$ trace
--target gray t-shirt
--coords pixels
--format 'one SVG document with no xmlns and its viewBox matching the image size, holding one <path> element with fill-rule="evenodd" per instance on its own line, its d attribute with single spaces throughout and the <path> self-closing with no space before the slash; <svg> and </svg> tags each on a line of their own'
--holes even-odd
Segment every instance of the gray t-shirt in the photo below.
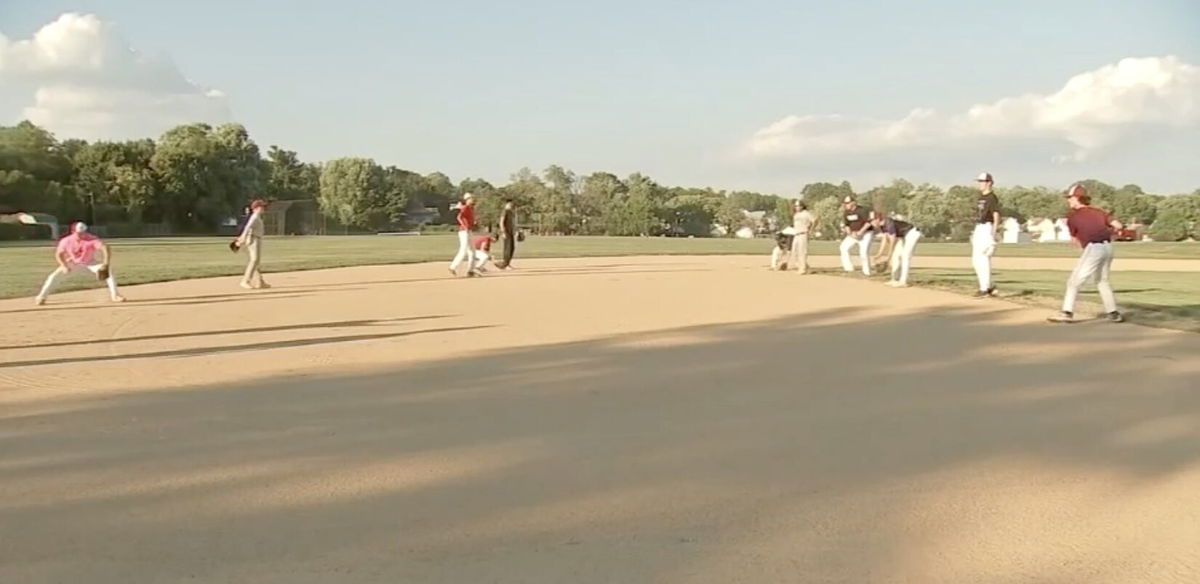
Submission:
<svg viewBox="0 0 1200 584">
<path fill-rule="evenodd" d="M 815 222 L 815 218 L 807 209 L 793 214 L 793 227 L 797 234 L 808 234 Z"/>
</svg>

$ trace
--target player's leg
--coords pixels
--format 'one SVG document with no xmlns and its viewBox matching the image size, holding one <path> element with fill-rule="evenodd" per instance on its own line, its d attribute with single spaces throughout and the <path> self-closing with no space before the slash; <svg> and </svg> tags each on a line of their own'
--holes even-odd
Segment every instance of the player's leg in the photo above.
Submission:
<svg viewBox="0 0 1200 584">
<path fill-rule="evenodd" d="M 114 302 L 122 302 L 126 299 L 119 295 L 114 274 L 110 266 L 110 268 L 104 281 L 110 294 L 110 299 Z M 91 264 L 86 267 L 87 270 L 95 274 L 99 275 L 101 264 Z"/>
<path fill-rule="evenodd" d="M 467 256 L 468 270 L 468 274 L 478 274 L 478 269 L 477 257 L 473 249 L 472 250 L 468 244 Z M 468 236 L 468 240 L 470 239 Z"/>
<path fill-rule="evenodd" d="M 243 288 L 248 289 L 253 288 L 252 281 L 255 274 L 258 270 L 260 258 L 260 247 L 258 238 L 251 236 L 250 241 L 246 247 L 248 254 L 248 258 L 247 265 L 244 271 L 243 278 L 239 285 Z"/>
<path fill-rule="evenodd" d="M 850 236 L 846 236 L 842 241 L 839 247 L 841 262 L 843 270 L 847 272 L 853 272 L 854 268 L 849 253 L 851 248 L 858 243 L 856 239 Z"/>
<path fill-rule="evenodd" d="M 262 256 L 262 252 L 263 238 L 255 238 L 254 241 L 255 252 L 258 257 L 258 263 L 255 269 L 255 273 L 258 281 L 258 287 L 264 289 L 270 288 L 270 285 L 266 281 L 261 270 Z"/>
<path fill-rule="evenodd" d="M 491 261 L 491 257 L 489 253 L 483 250 L 475 250 L 474 254 L 478 271 L 483 272 L 487 271 L 487 264 Z"/>
<path fill-rule="evenodd" d="M 798 234 L 793 241 L 794 251 L 794 265 L 796 270 L 801 274 L 806 274 L 808 271 L 808 234 Z"/>
<path fill-rule="evenodd" d="M 516 234 L 511 233 L 504 237 L 502 265 L 497 266 L 501 269 L 506 269 L 510 267 L 515 252 Z"/>
<path fill-rule="evenodd" d="M 972 235 L 972 263 L 978 279 L 979 289 L 977 296 L 985 296 L 994 291 L 992 284 L 990 255 L 994 246 L 994 242 L 991 235 L 991 226 L 987 224 L 977 224 Z"/>
<path fill-rule="evenodd" d="M 870 263 L 869 250 L 874 236 L 874 232 L 868 231 L 859 239 L 858 246 L 861 264 L 862 273 L 866 276 L 870 276 Z"/>
<path fill-rule="evenodd" d="M 1079 290 L 1082 285 L 1092 280 L 1098 274 L 1102 258 L 1096 246 L 1088 245 L 1083 251 L 1068 279 L 1063 301 L 1061 313 L 1049 320 L 1057 322 L 1071 322 L 1074 316 L 1073 314 Z"/>
<path fill-rule="evenodd" d="M 469 232 L 464 230 L 458 230 L 458 236 L 459 248 L 457 253 L 449 266 L 450 271 L 455 274 L 459 265 L 471 255 L 469 236 Z"/>
<path fill-rule="evenodd" d="M 904 245 L 902 255 L 900 261 L 901 266 L 900 285 L 904 286 L 908 285 L 910 269 L 916 246 L 922 236 L 919 230 L 913 228 L 904 237 Z"/>
<path fill-rule="evenodd" d="M 890 255 L 888 264 L 889 270 L 889 285 L 897 285 L 900 281 L 897 275 L 901 270 L 901 266 L 905 248 L 907 244 L 906 239 L 898 238 L 894 241 L 892 253 Z"/>
<path fill-rule="evenodd" d="M 1104 244 L 1096 247 L 1101 247 L 1101 258 L 1099 262 L 1097 288 L 1106 312 L 1109 319 L 1115 322 L 1122 322 L 1123 318 L 1117 306 L 1113 289 L 1109 280 L 1113 258 L 1113 249 L 1111 244 Z"/>
<path fill-rule="evenodd" d="M 35 303 L 40 305 L 44 303 L 46 299 L 61 278 L 69 272 L 60 266 L 50 273 L 44 282 L 43 286 L 38 294 L 35 298 Z"/>
</svg>

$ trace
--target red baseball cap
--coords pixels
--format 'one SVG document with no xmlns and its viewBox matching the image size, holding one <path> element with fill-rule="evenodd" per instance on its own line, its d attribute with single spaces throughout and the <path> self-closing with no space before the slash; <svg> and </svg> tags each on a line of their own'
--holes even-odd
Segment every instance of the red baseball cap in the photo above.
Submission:
<svg viewBox="0 0 1200 584">
<path fill-rule="evenodd" d="M 1088 196 L 1088 190 L 1082 185 L 1076 183 L 1067 188 L 1064 195 L 1068 198 L 1075 197 L 1083 198 Z"/>
</svg>

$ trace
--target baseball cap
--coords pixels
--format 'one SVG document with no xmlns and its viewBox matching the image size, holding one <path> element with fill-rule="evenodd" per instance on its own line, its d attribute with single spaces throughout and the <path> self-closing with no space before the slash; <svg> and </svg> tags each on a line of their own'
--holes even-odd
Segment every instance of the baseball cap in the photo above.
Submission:
<svg viewBox="0 0 1200 584">
<path fill-rule="evenodd" d="M 843 203 L 850 203 L 855 201 L 855 197 L 848 195 L 843 199 Z"/>
<path fill-rule="evenodd" d="M 993 178 L 991 174 L 987 172 L 981 172 L 976 179 L 977 182 L 993 182 Z"/>
<path fill-rule="evenodd" d="M 1075 183 L 1066 189 L 1065 194 L 1066 198 L 1077 197 L 1088 197 L 1088 190 L 1082 185 Z"/>
<path fill-rule="evenodd" d="M 474 197 L 474 195 L 473 194 L 468 192 L 463 195 L 463 198 L 464 200 L 469 199 L 473 199 Z"/>
<path fill-rule="evenodd" d="M 81 221 L 73 223 L 71 229 L 72 233 L 78 233 L 87 232 L 89 227 L 87 224 Z"/>
</svg>

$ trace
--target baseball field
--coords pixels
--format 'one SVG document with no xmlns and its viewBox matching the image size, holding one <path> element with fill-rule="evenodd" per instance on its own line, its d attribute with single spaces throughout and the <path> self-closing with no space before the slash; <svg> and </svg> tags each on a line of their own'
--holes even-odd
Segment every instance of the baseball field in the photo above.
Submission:
<svg viewBox="0 0 1200 584">
<path fill-rule="evenodd" d="M 129 302 L 114 305 L 87 279 L 36 308 L 29 298 L 53 265 L 45 245 L 1 248 L 0 428 L 0 582 L 176 583 L 749 582 L 943 583 L 984 582 L 1192 583 L 1200 580 L 1200 340 L 1194 331 L 1200 310 L 1200 248 L 1193 244 L 1118 245 L 1113 285 L 1133 320 L 1157 327 L 1091 321 L 1056 327 L 1045 322 L 1076 255 L 1067 245 L 1001 246 L 996 265 L 1002 299 L 972 300 L 957 292 L 971 285 L 966 246 L 922 243 L 912 289 L 827 271 L 809 276 L 768 271 L 768 241 L 530 238 L 512 271 L 459 280 L 446 275 L 449 237 L 268 238 L 264 262 L 273 289 L 246 291 L 236 287 L 242 260 L 213 238 L 115 242 L 115 268 Z M 837 258 L 819 254 L 814 263 L 828 271 Z"/>
</svg>

